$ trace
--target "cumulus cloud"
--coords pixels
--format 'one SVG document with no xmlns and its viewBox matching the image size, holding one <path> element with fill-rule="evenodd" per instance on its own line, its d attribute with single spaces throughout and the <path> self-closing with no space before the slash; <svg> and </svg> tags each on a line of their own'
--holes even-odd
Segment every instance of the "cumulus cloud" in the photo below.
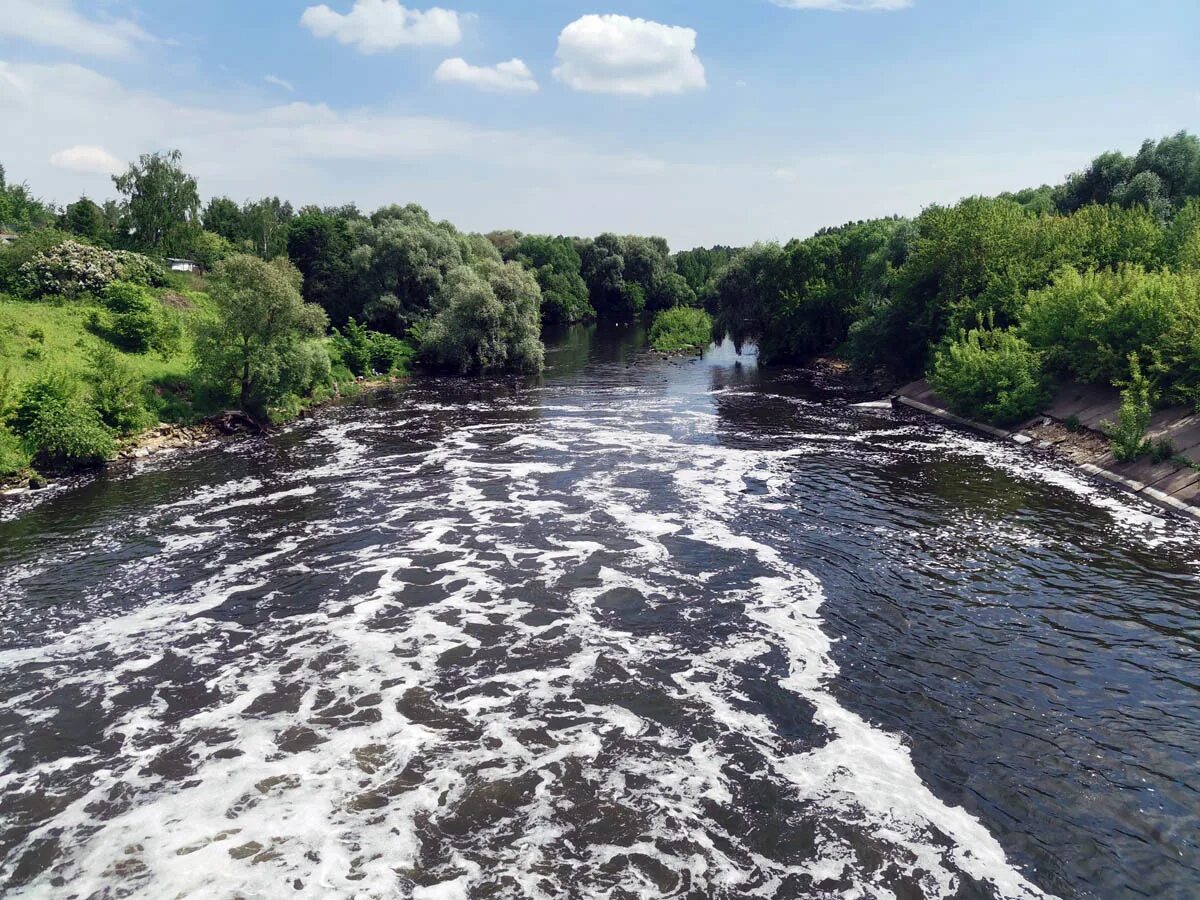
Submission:
<svg viewBox="0 0 1200 900">
<path fill-rule="evenodd" d="M 435 79 L 441 82 L 464 84 L 484 90 L 506 92 L 535 92 L 539 90 L 539 85 L 527 65 L 521 59 L 515 59 L 492 66 L 473 66 L 460 57 L 444 60 L 435 72 Z"/>
<path fill-rule="evenodd" d="M 848 11 L 893 11 L 911 8 L 916 0 L 770 0 L 776 5 L 786 8 L 804 10 Z"/>
<path fill-rule="evenodd" d="M 120 172 L 124 167 L 119 159 L 102 147 L 90 145 L 77 145 L 56 152 L 50 156 L 50 163 L 55 167 L 81 173 L 108 175 Z"/>
<path fill-rule="evenodd" d="M 294 91 L 294 86 L 291 82 L 273 74 L 264 75 L 264 81 L 268 83 L 282 88 L 290 92 Z"/>
<path fill-rule="evenodd" d="M 99 21 L 87 18 L 74 9 L 72 0 L 3 0 L 3 11 L 0 15 L 0 37 L 10 37 L 36 44 L 102 58 L 118 58 L 134 53 L 138 44 L 152 41 L 153 37 L 132 21 L 121 19 Z"/>
<path fill-rule="evenodd" d="M 366 210 L 391 202 L 417 202 L 469 231 L 513 227 L 529 233 L 599 234 L 603 232 L 664 234 L 676 247 L 745 243 L 805 235 L 831 222 L 918 211 L 929 202 L 946 203 L 968 195 L 991 195 L 1020 183 L 1044 184 L 1089 158 L 1088 149 L 1031 151 L 1026 140 L 980 154 L 929 153 L 891 154 L 875 149 L 844 149 L 821 156 L 776 157 L 770 146 L 744 142 L 739 157 L 707 156 L 704 146 L 663 156 L 626 149 L 620 139 L 576 141 L 543 128 L 522 129 L 481 126 L 444 117 L 403 115 L 371 108 L 340 109 L 304 102 L 263 104 L 259 94 L 214 94 L 209 101 L 178 102 L 149 90 L 135 90 L 79 65 L 0 62 L 0 119 L 7 127 L 3 161 L 13 182 L 28 182 L 39 196 L 62 204 L 84 193 L 98 199 L 114 195 L 109 171 L 83 174 L 51 164 L 50 157 L 85 140 L 129 160 L 140 153 L 178 147 L 205 196 L 258 197 L 277 194 L 297 204 L 337 205 L 353 200 Z"/>
<path fill-rule="evenodd" d="M 568 86 L 581 91 L 649 96 L 659 94 L 675 94 L 706 87 L 705 69 L 695 51 L 697 34 L 693 29 L 615 15 L 586 15 L 565 27 L 559 37 L 557 53 L 558 66 L 554 70 L 554 76 Z"/>
<path fill-rule="evenodd" d="M 459 43 L 462 38 L 462 18 L 456 11 L 435 7 L 425 11 L 408 9 L 395 0 L 356 0 L 349 13 L 341 14 L 324 4 L 308 7 L 301 16 L 301 24 L 318 37 L 335 39 L 341 44 L 354 46 L 362 53 L 371 54 L 395 49 L 402 46 L 430 45 L 449 46 Z"/>
</svg>

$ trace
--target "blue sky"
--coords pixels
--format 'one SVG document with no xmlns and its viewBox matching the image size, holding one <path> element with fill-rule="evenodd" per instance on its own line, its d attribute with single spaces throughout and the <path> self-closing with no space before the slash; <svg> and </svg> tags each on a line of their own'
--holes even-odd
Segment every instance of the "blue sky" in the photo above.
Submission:
<svg viewBox="0 0 1200 900">
<path fill-rule="evenodd" d="M 142 152 L 179 146 L 204 195 L 229 194 L 238 200 L 276 193 L 298 204 L 418 202 L 462 227 L 591 234 L 604 230 L 664 234 L 674 246 L 784 239 L 859 217 L 919 211 L 923 205 L 1059 179 L 1106 148 L 1134 150 L 1143 138 L 1200 128 L 1200 5 L 1191 0 L 991 2 L 984 0 L 673 0 L 604 3 L 534 0 L 405 7 L 393 0 L 206 2 L 170 0 L 0 0 L 0 112 L 8 132 L 0 157 L 10 174 L 56 202 L 112 195 L 107 171 Z"/>
</svg>

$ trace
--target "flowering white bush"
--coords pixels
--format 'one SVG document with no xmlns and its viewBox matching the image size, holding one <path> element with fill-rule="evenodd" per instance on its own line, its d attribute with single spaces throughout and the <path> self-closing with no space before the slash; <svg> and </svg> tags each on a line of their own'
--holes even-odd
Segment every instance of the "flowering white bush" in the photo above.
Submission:
<svg viewBox="0 0 1200 900">
<path fill-rule="evenodd" d="M 98 294 L 113 281 L 120 280 L 159 286 L 165 282 L 165 272 L 160 265 L 140 254 L 124 251 L 113 251 L 68 240 L 40 253 L 21 267 L 20 273 L 26 292 L 32 296 L 53 295 L 76 297 L 83 294 Z"/>
</svg>

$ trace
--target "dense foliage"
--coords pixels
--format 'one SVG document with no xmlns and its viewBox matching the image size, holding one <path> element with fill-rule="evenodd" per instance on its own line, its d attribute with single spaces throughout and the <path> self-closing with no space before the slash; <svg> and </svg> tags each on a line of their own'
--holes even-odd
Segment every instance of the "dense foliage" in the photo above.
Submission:
<svg viewBox="0 0 1200 900">
<path fill-rule="evenodd" d="M 591 304 L 587 286 L 582 277 L 582 261 L 575 242 L 568 238 L 530 235 L 520 238 L 504 255 L 504 259 L 514 259 L 534 272 L 540 287 L 542 296 L 541 312 L 543 324 L 563 324 L 593 319 L 596 313 Z"/>
<path fill-rule="evenodd" d="M 662 352 L 675 352 L 702 349 L 708 346 L 711 340 L 714 323 L 708 313 L 701 309 L 689 307 L 677 307 L 660 312 L 655 318 L 651 327 L 649 338 L 652 347 Z"/>
<path fill-rule="evenodd" d="M 1010 331 L 981 327 L 962 332 L 956 339 L 947 341 L 936 354 L 930 374 L 930 382 L 950 404 L 953 410 L 998 425 L 1016 424 L 1034 415 L 1049 400 L 1040 355 L 1024 340 Z"/>
<path fill-rule="evenodd" d="M 211 292 L 217 314 L 200 328 L 197 339 L 197 366 L 205 385 L 217 395 L 235 401 L 242 410 L 260 420 L 269 419 L 271 410 L 293 396 L 304 396 L 329 378 L 331 366 L 329 356 L 319 339 L 324 335 L 327 319 L 321 308 L 304 302 L 300 292 L 301 276 L 294 266 L 284 260 L 265 261 L 243 253 L 222 261 L 213 272 Z"/>
<path fill-rule="evenodd" d="M 430 365 L 460 374 L 508 371 L 535 373 L 542 369 L 544 351 L 539 337 L 540 329 L 539 315 L 540 289 L 532 274 L 517 264 L 486 261 L 473 267 L 461 266 L 449 273 L 438 301 L 439 311 L 422 329 L 419 352 L 421 360 Z"/>
<path fill-rule="evenodd" d="M 1132 353 L 1151 397 L 1200 405 L 1200 138 L 1182 133 L 1144 144 L 1136 154 L 1106 153 L 1059 185 L 929 207 L 913 220 L 893 218 L 851 223 L 783 244 L 702 248 L 672 254 L 664 238 L 603 234 L 593 239 L 496 231 L 486 236 L 464 233 L 415 205 L 388 205 L 367 216 L 355 207 L 294 207 L 277 197 L 241 200 L 215 196 L 205 204 L 178 151 L 143 155 L 113 180 L 119 197 L 100 203 L 84 196 L 57 211 L 0 173 L 0 229 L 18 234 L 0 247 L 0 286 L 25 317 L 61 326 L 46 337 L 41 326 L 20 327 L 0 343 L 19 348 L 14 396 L 58 364 L 71 373 L 73 399 L 102 430 L 131 431 L 155 417 L 187 417 L 221 402 L 238 403 L 257 417 L 279 416 L 338 381 L 403 371 L 410 360 L 455 373 L 536 372 L 542 367 L 541 326 L 591 320 L 622 323 L 655 316 L 653 340 L 662 347 L 702 345 L 703 309 L 712 314 L 711 335 L 756 344 L 763 363 L 802 363 L 824 354 L 839 354 L 865 370 L 885 370 L 898 379 L 928 374 L 960 411 L 1010 422 L 1030 411 L 1052 378 L 1125 385 Z M 27 436 L 11 424 L 0 427 L 0 474 L 29 448 Z M 212 278 L 166 272 L 167 256 L 188 258 Z"/>
<path fill-rule="evenodd" d="M 24 385 L 7 416 L 7 425 L 19 439 L 21 447 L 31 460 L 47 470 L 71 466 L 100 464 L 114 453 L 115 446 L 111 432 L 106 428 L 95 410 L 80 399 L 74 382 L 60 373 L 49 373 Z"/>
</svg>

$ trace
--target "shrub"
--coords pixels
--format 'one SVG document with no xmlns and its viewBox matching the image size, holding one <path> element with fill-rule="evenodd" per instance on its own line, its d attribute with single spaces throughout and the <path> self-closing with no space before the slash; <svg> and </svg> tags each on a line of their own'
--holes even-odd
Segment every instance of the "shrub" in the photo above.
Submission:
<svg viewBox="0 0 1200 900">
<path fill-rule="evenodd" d="M 0 425 L 0 476 L 10 476 L 19 472 L 28 467 L 31 458 L 18 437 L 7 427 Z"/>
<path fill-rule="evenodd" d="M 122 433 L 131 433 L 149 424 L 150 417 L 145 405 L 143 383 L 134 371 L 123 361 L 115 350 L 107 346 L 97 346 L 90 353 L 90 368 L 86 376 L 91 388 L 91 402 L 104 424 Z"/>
<path fill-rule="evenodd" d="M 1171 273 L 1149 273 L 1133 265 L 1119 270 L 1082 273 L 1069 269 L 1059 270 L 1049 288 L 1030 293 L 1022 319 L 1021 333 L 1035 348 L 1045 351 L 1049 369 L 1071 375 L 1085 382 L 1111 383 L 1124 375 L 1130 352 L 1147 356 L 1161 346 L 1179 316 L 1186 286 L 1183 279 Z"/>
<path fill-rule="evenodd" d="M 64 240 L 36 254 L 21 266 L 19 271 L 21 286 L 28 296 L 59 296 L 74 298 L 84 294 L 98 294 L 114 281 L 122 280 L 144 285 L 161 285 L 166 283 L 166 273 L 162 266 L 142 255 L 125 251 L 114 251 L 88 245 L 72 240 Z"/>
<path fill-rule="evenodd" d="M 660 312 L 654 320 L 650 333 L 650 342 L 654 349 L 664 352 L 672 352 L 706 348 L 712 339 L 713 323 L 711 318 L 704 310 L 687 307 L 677 307 Z"/>
<path fill-rule="evenodd" d="M 80 401 L 71 382 L 62 374 L 55 373 L 43 376 L 25 385 L 8 420 L 12 430 L 20 437 L 23 449 L 39 468 L 60 468 L 102 464 L 115 450 L 113 438 L 95 410 Z"/>
<path fill-rule="evenodd" d="M 957 413 L 999 425 L 1015 424 L 1034 415 L 1048 400 L 1042 368 L 1042 356 L 1012 331 L 981 328 L 960 334 L 959 339 L 949 341 L 937 352 L 929 378 L 931 383 Z"/>
<path fill-rule="evenodd" d="M 103 290 L 102 302 L 111 315 L 107 325 L 93 319 L 94 326 L 104 331 L 117 345 L 130 352 L 141 353 L 154 349 L 166 356 L 178 348 L 181 335 L 181 325 L 144 287 L 126 281 L 114 281 Z"/>
<path fill-rule="evenodd" d="M 20 295 L 25 289 L 25 281 L 21 271 L 25 264 L 42 253 L 71 238 L 70 234 L 54 229 L 34 229 L 23 233 L 11 244 L 0 244 L 0 290 Z"/>
<path fill-rule="evenodd" d="M 388 375 L 405 369 L 413 354 L 412 347 L 406 342 L 387 334 L 368 330 L 351 317 L 343 329 L 334 328 L 329 342 L 331 350 L 339 365 L 355 376 L 365 376 L 373 374 Z"/>
<path fill-rule="evenodd" d="M 1149 379 L 1143 374 L 1138 355 L 1132 352 L 1129 357 L 1130 378 L 1123 385 L 1117 423 L 1105 422 L 1101 425 L 1108 433 L 1112 443 L 1112 452 L 1119 461 L 1131 462 L 1151 449 L 1146 437 L 1156 396 Z"/>
<path fill-rule="evenodd" d="M 165 266 L 153 259 L 139 253 L 117 250 L 112 252 L 116 259 L 118 268 L 118 277 L 122 280 L 152 287 L 166 287 L 170 281 L 169 271 Z"/>
<path fill-rule="evenodd" d="M 368 330 L 351 316 L 343 329 L 333 328 L 330 340 L 330 348 L 338 360 L 355 376 L 361 376 L 369 374 L 371 366 L 371 344 Z"/>
<path fill-rule="evenodd" d="M 1150 443 L 1148 450 L 1151 459 L 1156 463 L 1162 463 L 1170 460 L 1176 455 L 1176 449 L 1172 440 L 1167 436 L 1163 436 Z"/>
</svg>

